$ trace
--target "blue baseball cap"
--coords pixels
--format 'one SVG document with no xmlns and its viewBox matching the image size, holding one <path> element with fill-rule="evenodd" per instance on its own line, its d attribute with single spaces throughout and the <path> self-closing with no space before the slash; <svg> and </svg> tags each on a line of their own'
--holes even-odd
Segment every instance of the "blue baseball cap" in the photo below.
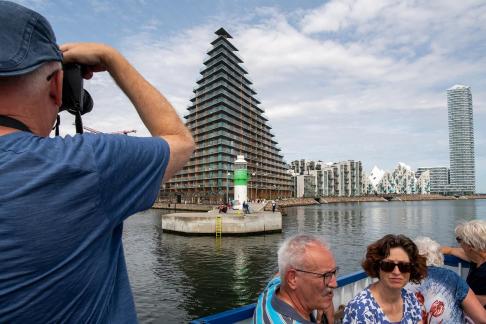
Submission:
<svg viewBox="0 0 486 324">
<path fill-rule="evenodd" d="M 22 75 L 33 71 L 45 62 L 54 61 L 62 61 L 62 54 L 57 44 L 54 33 L 50 24 L 43 16 L 36 12 L 20 5 L 9 1 L 0 1 L 0 77 L 4 77 Z"/>
</svg>

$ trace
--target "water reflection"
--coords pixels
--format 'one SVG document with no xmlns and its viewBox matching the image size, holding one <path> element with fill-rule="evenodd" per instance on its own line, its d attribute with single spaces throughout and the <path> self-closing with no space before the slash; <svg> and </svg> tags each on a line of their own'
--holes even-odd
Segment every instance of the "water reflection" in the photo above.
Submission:
<svg viewBox="0 0 486 324">
<path fill-rule="evenodd" d="M 129 274 L 140 321 L 144 323 L 179 323 L 255 301 L 260 291 L 277 269 L 276 251 L 281 240 L 295 232 L 309 232 L 321 234 L 327 237 L 343 274 L 358 270 L 366 245 L 388 233 L 402 233 L 409 236 L 427 235 L 444 244 L 454 244 L 454 226 L 463 219 L 486 218 L 486 201 L 438 201 L 434 202 L 399 202 L 326 205 L 291 208 L 283 219 L 283 233 L 270 235 L 246 237 L 225 237 L 218 239 L 211 237 L 187 237 L 164 233 L 160 229 L 160 211 L 153 210 L 138 214 L 125 222 L 124 243 Z"/>
</svg>

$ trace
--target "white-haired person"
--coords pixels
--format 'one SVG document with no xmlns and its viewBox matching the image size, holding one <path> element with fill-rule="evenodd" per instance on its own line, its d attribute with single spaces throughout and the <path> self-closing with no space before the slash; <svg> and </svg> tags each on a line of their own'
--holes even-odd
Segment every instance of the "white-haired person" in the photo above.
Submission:
<svg viewBox="0 0 486 324">
<path fill-rule="evenodd" d="M 428 270 L 426 279 L 419 284 L 409 283 L 405 288 L 414 292 L 422 307 L 422 319 L 423 323 L 466 323 L 465 314 L 475 323 L 486 323 L 486 311 L 481 304 L 472 290 L 470 289 L 465 280 L 452 270 L 443 268 L 444 262 L 444 257 L 440 250 L 440 244 L 427 237 L 418 237 L 414 241 L 418 248 L 421 255 L 426 257 Z"/>
<path fill-rule="evenodd" d="M 453 255 L 466 261 L 470 262 L 470 269 L 466 281 L 471 289 L 476 295 L 481 304 L 486 308 L 486 220 L 473 220 L 459 224 L 455 229 L 456 240 L 461 247 L 455 247 L 443 246 L 440 251 L 444 254 L 448 254 Z"/>
<path fill-rule="evenodd" d="M 253 318 L 253 323 L 333 323 L 333 289 L 337 287 L 337 282 L 336 278 L 338 269 L 332 253 L 322 237 L 310 234 L 297 234 L 286 239 L 281 245 L 278 251 L 278 259 L 279 275 L 271 280 L 259 297 Z M 315 316 L 315 310 L 321 315 L 324 311 L 325 316 Z"/>
</svg>

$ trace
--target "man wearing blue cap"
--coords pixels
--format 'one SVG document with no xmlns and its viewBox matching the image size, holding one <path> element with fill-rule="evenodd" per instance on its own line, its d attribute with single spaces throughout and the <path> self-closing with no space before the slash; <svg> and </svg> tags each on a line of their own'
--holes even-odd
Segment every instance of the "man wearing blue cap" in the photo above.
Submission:
<svg viewBox="0 0 486 324">
<path fill-rule="evenodd" d="M 173 108 L 161 94 L 154 88 L 113 48 L 99 44 L 68 44 L 58 47 L 51 26 L 43 16 L 22 6 L 6 1 L 0 2 L 0 323 L 44 323 L 48 322 L 93 323 L 134 323 L 137 319 L 125 263 L 121 238 L 123 220 L 134 213 L 150 208 L 158 193 L 162 179 L 167 180 L 185 164 L 194 149 L 193 139 Z M 62 99 L 62 86 L 63 74 L 61 62 L 82 64 L 86 66 L 84 78 L 90 78 L 93 73 L 107 71 L 131 101 L 153 137 L 144 138 L 112 135 L 89 134 L 52 138 L 48 137 L 55 122 Z"/>
</svg>

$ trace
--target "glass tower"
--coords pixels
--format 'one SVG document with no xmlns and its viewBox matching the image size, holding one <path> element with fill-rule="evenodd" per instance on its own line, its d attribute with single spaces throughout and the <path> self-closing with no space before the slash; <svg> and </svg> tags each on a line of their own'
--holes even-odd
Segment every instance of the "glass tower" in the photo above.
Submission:
<svg viewBox="0 0 486 324">
<path fill-rule="evenodd" d="M 474 194 L 475 190 L 475 168 L 474 145 L 473 118 L 472 96 L 470 87 L 462 85 L 456 85 L 447 90 L 448 116 L 449 140 L 450 162 L 450 189 L 451 193 L 465 195 Z"/>
<path fill-rule="evenodd" d="M 204 65 L 200 72 L 201 76 L 197 82 L 188 112 L 185 116 L 187 126 L 192 133 L 196 144 L 196 150 L 187 165 L 164 186 L 166 190 L 193 202 L 201 201 L 216 202 L 225 200 L 228 189 L 229 197 L 233 197 L 234 163 L 238 155 L 243 155 L 248 164 L 248 199 L 270 199 L 278 197 L 290 197 L 292 193 L 292 182 L 285 163 L 263 109 L 259 107 L 260 102 L 257 98 L 247 71 L 242 65 L 243 61 L 236 53 L 237 49 L 229 40 L 232 36 L 222 28 L 214 32 L 217 36 L 208 52 Z"/>
</svg>

